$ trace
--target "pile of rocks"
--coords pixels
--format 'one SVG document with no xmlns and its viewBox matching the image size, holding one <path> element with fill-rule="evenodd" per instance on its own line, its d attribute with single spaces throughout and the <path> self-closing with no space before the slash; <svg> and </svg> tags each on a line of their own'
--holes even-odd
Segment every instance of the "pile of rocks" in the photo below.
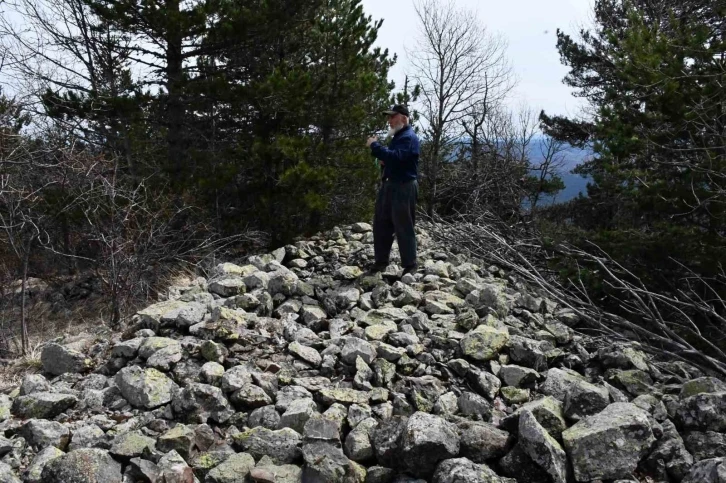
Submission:
<svg viewBox="0 0 726 483">
<path fill-rule="evenodd" d="M 435 245 L 419 227 L 421 273 L 400 277 L 402 270 L 394 264 L 381 274 L 363 273 L 372 256 L 371 226 L 361 223 L 330 231 L 237 264 L 220 264 L 211 278 L 169 289 L 169 298 L 138 312 L 134 328 L 90 344 L 49 343 L 42 352 L 43 375 L 28 375 L 12 394 L 0 396 L 0 483 L 73 483 L 398 482 L 458 483 L 644 481 L 699 483 L 726 483 L 726 384 L 681 363 L 652 361 L 634 344 L 613 343 L 576 334 L 578 318 L 495 266 L 486 267 Z"/>
</svg>

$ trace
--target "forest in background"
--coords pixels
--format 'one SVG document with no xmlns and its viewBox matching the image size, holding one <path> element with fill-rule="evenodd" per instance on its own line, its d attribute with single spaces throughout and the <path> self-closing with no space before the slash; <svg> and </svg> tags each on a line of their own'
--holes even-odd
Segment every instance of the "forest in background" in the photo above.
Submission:
<svg viewBox="0 0 726 483">
<path fill-rule="evenodd" d="M 414 109 L 413 122 L 422 140 L 420 205 L 423 215 L 448 222 L 480 223 L 494 219 L 512 236 L 535 241 L 543 248 L 545 270 L 601 303 L 628 312 L 622 300 L 636 294 L 666 305 L 649 315 L 631 309 L 643 324 L 657 323 L 676 337 L 700 337 L 714 342 L 709 352 L 723 349 L 724 164 L 726 160 L 725 5 L 703 0 L 596 0 L 593 26 L 578 33 L 559 31 L 553 42 L 570 74 L 563 80 L 589 103 L 581 118 L 569 119 L 525 107 L 512 111 L 506 102 L 515 84 L 505 41 L 451 0 L 417 0 L 419 34 L 410 55 L 411 68 L 404 86 L 393 85 L 387 73 L 397 59 L 376 43 L 381 21 L 367 16 L 359 0 L 200 0 L 191 2 L 144 0 L 13 0 L 2 5 L 0 73 L 7 85 L 0 103 L 0 266 L 7 296 L 2 299 L 13 308 L 0 324 L 0 339 L 19 339 L 23 348 L 28 345 L 25 280 L 94 274 L 107 303 L 101 318 L 115 326 L 182 269 L 201 274 L 212 260 L 278 246 L 332 226 L 371 219 L 378 172 L 364 144 L 366 136 L 386 129 L 381 110 L 394 103 L 406 103 Z M 562 175 L 572 149 L 593 153 L 576 171 L 589 179 L 587 194 L 551 207 L 547 201 L 563 189 Z"/>
</svg>

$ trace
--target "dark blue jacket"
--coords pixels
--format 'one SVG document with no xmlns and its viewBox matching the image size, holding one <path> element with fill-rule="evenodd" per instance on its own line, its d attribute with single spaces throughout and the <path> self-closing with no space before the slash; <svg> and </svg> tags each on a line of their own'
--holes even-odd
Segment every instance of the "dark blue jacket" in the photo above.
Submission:
<svg viewBox="0 0 726 483">
<path fill-rule="evenodd" d="M 384 162 L 384 169 L 383 178 L 389 177 L 395 181 L 405 181 L 417 179 L 418 166 L 420 151 L 420 146 L 418 138 L 411 126 L 406 126 L 395 134 L 388 147 L 383 146 L 380 142 L 375 142 L 371 144 L 372 154 L 378 159 Z"/>
</svg>

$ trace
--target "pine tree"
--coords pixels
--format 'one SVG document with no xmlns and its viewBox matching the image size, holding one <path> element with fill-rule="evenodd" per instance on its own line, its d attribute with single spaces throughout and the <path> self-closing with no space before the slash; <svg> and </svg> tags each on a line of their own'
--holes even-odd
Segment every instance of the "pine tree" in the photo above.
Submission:
<svg viewBox="0 0 726 483">
<path fill-rule="evenodd" d="M 636 264 L 665 266 L 670 256 L 704 273 L 714 273 L 722 260 L 726 222 L 723 183 L 726 179 L 726 92 L 723 88 L 726 32 L 723 20 L 726 10 L 724 2 L 657 0 L 597 0 L 595 8 L 597 27 L 592 31 L 582 31 L 580 41 L 558 31 L 558 46 L 563 62 L 571 69 L 565 81 L 590 102 L 596 115 L 591 123 L 580 123 L 561 118 L 541 117 L 550 133 L 563 139 L 592 143 L 596 155 L 577 170 L 592 177 L 587 199 L 579 202 L 588 226 L 597 230 L 605 247 Z"/>
</svg>

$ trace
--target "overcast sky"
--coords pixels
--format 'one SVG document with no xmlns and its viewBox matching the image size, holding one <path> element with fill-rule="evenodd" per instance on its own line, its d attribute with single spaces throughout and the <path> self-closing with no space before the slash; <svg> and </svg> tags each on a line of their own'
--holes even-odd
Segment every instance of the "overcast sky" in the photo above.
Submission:
<svg viewBox="0 0 726 483">
<path fill-rule="evenodd" d="M 509 42 L 508 53 L 519 83 L 517 88 L 509 102 L 513 107 L 523 102 L 535 109 L 542 109 L 551 114 L 576 115 L 583 101 L 572 96 L 571 90 L 561 82 L 568 69 L 561 64 L 556 47 L 556 28 L 575 34 L 581 26 L 590 25 L 593 0 L 454 0 L 456 4 L 475 12 L 482 23 L 492 32 L 501 33 Z M 378 45 L 398 55 L 398 62 L 391 74 L 399 90 L 402 86 L 406 72 L 409 67 L 404 47 L 413 48 L 418 24 L 413 5 L 415 0 L 363 0 L 364 10 L 375 19 L 384 19 L 383 25 L 379 32 Z"/>
</svg>

